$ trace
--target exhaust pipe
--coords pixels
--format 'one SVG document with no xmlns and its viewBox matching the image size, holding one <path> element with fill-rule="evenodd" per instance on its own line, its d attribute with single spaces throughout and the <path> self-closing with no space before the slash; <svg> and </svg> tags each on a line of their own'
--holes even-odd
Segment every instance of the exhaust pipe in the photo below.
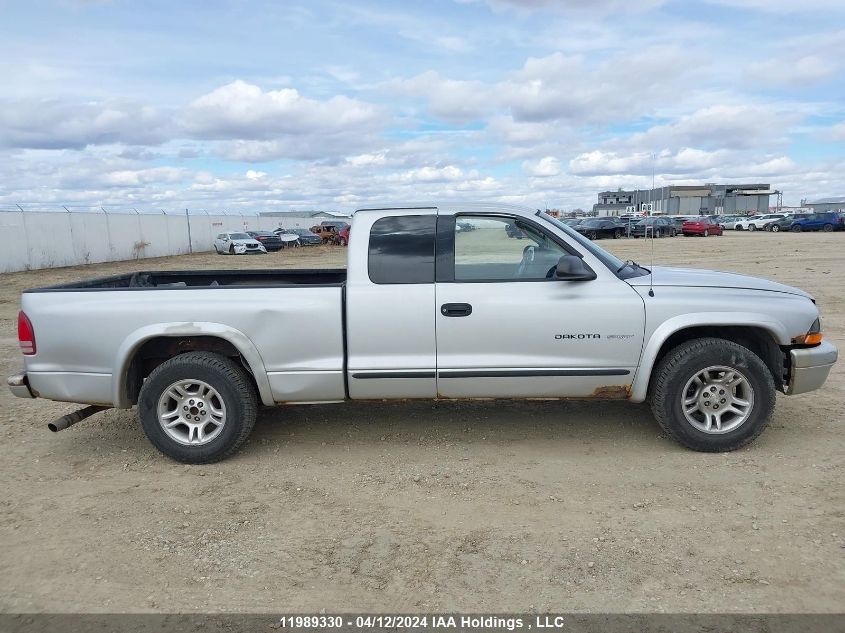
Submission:
<svg viewBox="0 0 845 633">
<path fill-rule="evenodd" d="M 63 416 L 47 424 L 49 430 L 53 432 L 57 432 L 64 430 L 85 419 L 99 412 L 111 408 L 106 406 L 92 405 Z"/>
</svg>

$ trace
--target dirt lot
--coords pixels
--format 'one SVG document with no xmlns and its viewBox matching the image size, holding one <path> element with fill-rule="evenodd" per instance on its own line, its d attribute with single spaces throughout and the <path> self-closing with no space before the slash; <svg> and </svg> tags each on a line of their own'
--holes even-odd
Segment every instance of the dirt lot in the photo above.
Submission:
<svg viewBox="0 0 845 633">
<path fill-rule="evenodd" d="M 780 400 L 771 427 L 754 445 L 732 454 L 696 454 L 662 437 L 646 406 L 621 403 L 424 402 L 303 406 L 263 411 L 251 440 L 237 457 L 216 465 L 187 467 L 167 460 L 148 445 L 132 411 L 106 411 L 60 435 L 47 432 L 45 422 L 72 409 L 70 405 L 16 399 L 0 388 L 0 421 L 3 433 L 0 598 L 1 611 L 226 611 L 367 610 L 765 612 L 840 611 L 845 603 L 845 488 L 843 484 L 845 363 L 840 361 L 823 391 Z M 656 242 L 657 262 L 724 269 L 765 276 L 804 288 L 817 296 L 829 338 L 845 349 L 845 234 L 729 234 L 723 237 L 662 239 Z M 316 248 L 256 257 L 225 258 L 211 254 L 0 275 L 0 374 L 7 375 L 21 366 L 14 328 L 20 289 L 136 269 L 343 265 L 342 249 Z M 640 239 L 601 242 L 622 257 L 648 262 L 647 244 Z"/>
</svg>

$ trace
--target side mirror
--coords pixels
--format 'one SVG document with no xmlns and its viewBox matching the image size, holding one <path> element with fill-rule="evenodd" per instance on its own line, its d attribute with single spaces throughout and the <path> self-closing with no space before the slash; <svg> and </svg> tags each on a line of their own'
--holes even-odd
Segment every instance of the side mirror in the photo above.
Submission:
<svg viewBox="0 0 845 633">
<path fill-rule="evenodd" d="M 555 278 L 560 280 L 571 281 L 587 281 L 597 279 L 596 273 L 588 266 L 584 262 L 581 258 L 574 255 L 564 255 L 559 260 L 555 270 Z"/>
</svg>

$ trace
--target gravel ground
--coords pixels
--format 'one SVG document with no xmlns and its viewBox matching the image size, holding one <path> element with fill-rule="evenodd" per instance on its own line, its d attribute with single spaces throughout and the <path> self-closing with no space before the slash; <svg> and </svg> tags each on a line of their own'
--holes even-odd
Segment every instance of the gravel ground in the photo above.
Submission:
<svg viewBox="0 0 845 633">
<path fill-rule="evenodd" d="M 72 409 L 72 405 L 16 399 L 0 389 L 0 419 L 3 436 L 0 592 L 0 611 L 108 612 L 141 611 L 462 611 L 835 612 L 845 604 L 845 489 L 843 485 L 845 362 L 838 363 L 823 391 L 791 398 L 781 396 L 771 426 L 755 444 L 731 454 L 700 454 L 684 450 L 662 436 L 647 407 L 617 402 L 414 402 L 304 406 L 261 411 L 253 438 L 237 456 L 218 465 L 187 467 L 167 460 L 148 445 L 132 411 L 106 411 L 56 436 L 45 429 L 45 422 Z M 658 263 L 711 267 L 759 275 L 802 287 L 817 296 L 828 337 L 845 348 L 845 234 L 728 234 L 723 237 L 662 239 L 654 244 Z M 252 257 L 226 258 L 209 254 L 0 275 L 0 373 L 7 376 L 21 366 L 14 329 L 20 289 L 137 269 L 161 269 L 343 265 L 343 249 L 323 247 Z M 601 243 L 623 257 L 649 262 L 649 248 L 644 240 L 606 240 Z"/>
</svg>

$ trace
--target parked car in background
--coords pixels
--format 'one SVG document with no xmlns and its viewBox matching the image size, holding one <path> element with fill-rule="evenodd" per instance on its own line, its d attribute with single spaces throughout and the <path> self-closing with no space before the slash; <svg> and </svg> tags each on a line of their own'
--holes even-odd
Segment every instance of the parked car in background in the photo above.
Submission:
<svg viewBox="0 0 845 633">
<path fill-rule="evenodd" d="M 729 223 L 733 223 L 739 219 L 738 216 L 728 215 L 720 215 L 719 218 L 719 223 L 722 228 L 725 229 L 729 228 L 728 225 Z M 733 225 L 730 227 L 732 230 Z"/>
<path fill-rule="evenodd" d="M 259 241 L 249 235 L 245 232 L 233 232 L 220 233 L 215 240 L 214 245 L 215 251 L 219 254 L 266 254 L 267 250 Z"/>
<path fill-rule="evenodd" d="M 311 227 L 311 231 L 320 238 L 322 244 L 327 244 L 336 245 L 340 243 L 339 236 L 340 227 L 335 224 L 322 224 Z"/>
<path fill-rule="evenodd" d="M 277 234 L 269 231 L 246 231 L 247 235 L 254 238 L 262 244 L 268 252 L 273 252 L 281 250 L 283 247 L 283 242 Z"/>
<path fill-rule="evenodd" d="M 292 241 L 294 246 L 311 246 L 320 245 L 322 242 L 321 238 L 309 230 L 302 228 L 281 228 L 274 231 L 278 234 L 296 235 L 298 239 Z"/>
<path fill-rule="evenodd" d="M 744 217 L 734 223 L 732 227 L 736 230 L 747 230 L 751 231 L 762 230 L 768 222 L 784 218 L 787 214 L 781 213 L 776 214 L 767 214 Z"/>
<path fill-rule="evenodd" d="M 340 231 L 338 235 L 339 242 L 341 246 L 348 246 L 349 242 L 349 237 L 350 233 L 351 225 L 347 224 L 347 225 L 343 227 Z M 465 231 L 468 229 L 462 229 Z"/>
<path fill-rule="evenodd" d="M 794 232 L 809 231 L 821 231 L 828 232 L 845 229 L 845 214 L 838 212 L 827 212 L 823 213 L 815 213 L 800 217 L 796 217 L 789 229 Z"/>
<path fill-rule="evenodd" d="M 644 237 L 674 237 L 677 231 L 674 222 L 668 218 L 660 217 L 650 217 L 639 220 L 631 225 L 630 235 L 635 238 Z"/>
<path fill-rule="evenodd" d="M 764 225 L 764 230 L 772 232 L 788 231 L 791 227 L 796 217 L 795 215 L 789 214 L 783 218 L 769 221 Z"/>
<path fill-rule="evenodd" d="M 747 216 L 731 216 L 724 218 L 720 221 L 720 225 L 725 229 L 734 231 L 737 223 L 747 219 Z"/>
<path fill-rule="evenodd" d="M 569 218 L 565 219 L 560 220 L 569 227 L 575 228 L 586 219 L 584 218 Z"/>
<path fill-rule="evenodd" d="M 467 232 L 472 231 L 476 229 L 475 225 L 469 222 L 461 222 L 456 225 L 456 231 L 461 232 Z M 347 226 L 347 234 L 348 232 L 348 224 Z"/>
<path fill-rule="evenodd" d="M 724 233 L 721 225 L 720 225 L 718 216 L 699 216 L 697 219 L 689 220 L 682 225 L 682 232 L 684 236 L 691 236 L 696 235 L 706 237 L 710 235 L 716 235 L 720 236 Z"/>
<path fill-rule="evenodd" d="M 595 240 L 603 237 L 620 238 L 625 235 L 625 228 L 616 221 L 611 219 L 603 218 L 589 218 L 572 228 L 592 240 Z"/>
</svg>

